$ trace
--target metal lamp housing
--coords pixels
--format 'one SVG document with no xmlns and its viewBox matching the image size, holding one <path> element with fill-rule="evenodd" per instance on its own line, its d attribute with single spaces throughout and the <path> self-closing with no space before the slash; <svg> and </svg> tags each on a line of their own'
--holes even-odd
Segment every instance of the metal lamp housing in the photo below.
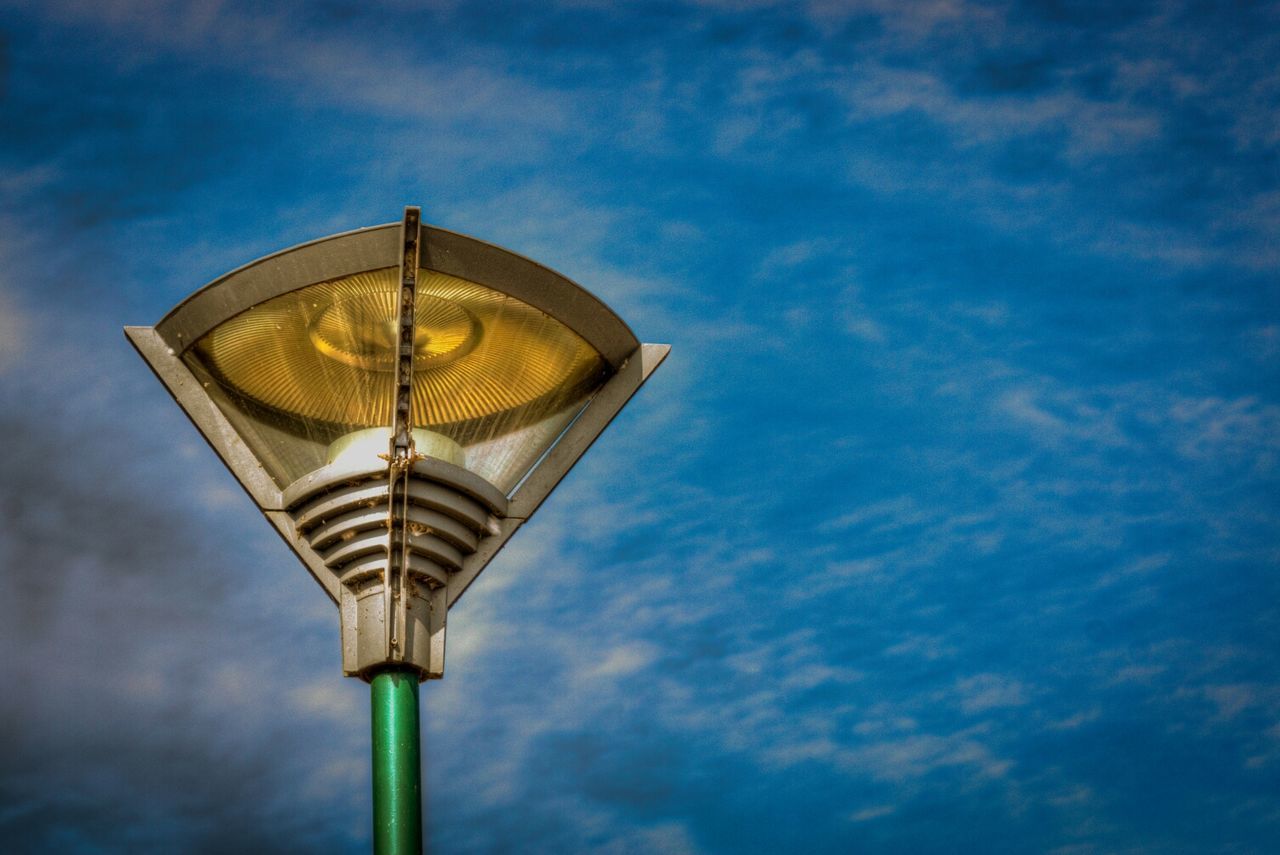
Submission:
<svg viewBox="0 0 1280 855">
<path fill-rule="evenodd" d="M 340 609 L 344 674 L 370 679 L 385 668 L 409 668 L 422 679 L 443 677 L 446 615 L 492 558 L 531 515 L 667 355 L 667 345 L 642 344 L 604 303 L 566 277 L 502 248 L 419 222 L 417 208 L 408 208 L 403 222 L 334 235 L 269 255 L 222 276 L 185 299 L 153 327 L 125 327 L 126 336 L 299 559 Z M 374 377 L 383 397 L 349 417 L 346 377 Z M 313 294 L 358 307 L 357 322 L 341 329 Z M 503 352 L 503 334 L 518 344 L 555 334 L 563 344 Z M 325 371 L 329 399 L 307 385 L 308 372 Z M 481 465 L 461 465 L 467 442 L 473 442 Z M 289 426 L 289 411 L 328 420 Z M 454 359 L 470 359 L 469 367 L 436 368 Z M 537 382 L 519 379 L 524 368 Z"/>
</svg>

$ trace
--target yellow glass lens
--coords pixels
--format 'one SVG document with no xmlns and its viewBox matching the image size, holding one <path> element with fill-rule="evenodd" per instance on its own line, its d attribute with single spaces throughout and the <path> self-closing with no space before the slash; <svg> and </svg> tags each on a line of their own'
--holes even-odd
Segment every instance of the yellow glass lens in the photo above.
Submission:
<svg viewBox="0 0 1280 855">
<path fill-rule="evenodd" d="M 464 444 L 492 439 L 542 419 L 591 393 L 606 373 L 605 363 L 591 346 L 561 322 L 512 297 L 468 281 L 429 270 L 420 270 L 416 297 L 413 406 L 413 425 L 439 431 Z M 255 403 L 281 414 L 343 430 L 390 424 L 395 381 L 398 269 L 388 268 L 317 284 L 271 299 L 219 325 L 196 344 L 195 355 L 220 383 Z"/>
</svg>

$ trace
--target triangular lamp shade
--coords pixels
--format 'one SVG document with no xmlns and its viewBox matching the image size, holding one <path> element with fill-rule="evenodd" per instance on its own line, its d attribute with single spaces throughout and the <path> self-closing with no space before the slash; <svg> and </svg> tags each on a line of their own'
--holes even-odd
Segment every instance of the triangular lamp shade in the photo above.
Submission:
<svg viewBox="0 0 1280 855">
<path fill-rule="evenodd" d="M 184 301 L 153 328 L 126 328 L 130 340 L 303 562 L 342 609 L 344 672 L 367 679 L 384 667 L 415 668 L 423 679 L 443 675 L 445 613 L 504 543 L 535 509 L 666 355 L 666 346 L 641 345 L 616 315 L 586 291 L 558 274 L 490 244 L 420 224 L 412 207 L 403 223 L 337 235 L 269 256 L 222 277 Z M 397 428 L 410 454 L 396 459 Z"/>
</svg>

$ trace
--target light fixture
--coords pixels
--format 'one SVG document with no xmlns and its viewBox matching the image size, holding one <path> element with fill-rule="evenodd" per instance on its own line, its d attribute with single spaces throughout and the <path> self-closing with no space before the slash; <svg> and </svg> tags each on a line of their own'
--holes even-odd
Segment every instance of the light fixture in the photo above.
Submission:
<svg viewBox="0 0 1280 855">
<path fill-rule="evenodd" d="M 561 275 L 498 247 L 420 223 L 418 208 L 407 208 L 402 223 L 335 235 L 269 256 L 221 277 L 182 302 L 154 327 L 126 327 L 127 337 L 341 611 L 343 672 L 373 683 L 375 754 L 375 842 L 382 852 L 414 847 L 417 797 L 387 781 L 417 779 L 416 682 L 443 675 L 446 614 L 506 541 L 524 523 L 668 353 L 665 345 L 641 345 L 623 322 L 599 300 Z"/>
</svg>

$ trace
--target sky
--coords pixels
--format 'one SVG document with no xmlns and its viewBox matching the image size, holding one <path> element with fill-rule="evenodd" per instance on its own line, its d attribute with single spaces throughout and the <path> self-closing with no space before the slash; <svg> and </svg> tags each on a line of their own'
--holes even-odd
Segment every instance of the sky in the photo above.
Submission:
<svg viewBox="0 0 1280 855">
<path fill-rule="evenodd" d="M 341 676 L 337 612 L 123 339 L 123 324 L 153 324 L 190 291 L 256 257 L 327 234 L 398 220 L 405 205 L 421 205 L 425 221 L 508 247 L 563 272 L 611 305 L 644 341 L 672 344 L 671 357 L 450 614 L 446 677 L 421 687 L 427 845 L 454 853 L 1268 853 L 1280 850 L 1280 4 L 922 1 L 473 3 L 0 0 L 0 568 L 7 592 L 0 599 L 0 839 L 6 852 L 365 852 L 370 842 L 368 686 Z"/>
</svg>

